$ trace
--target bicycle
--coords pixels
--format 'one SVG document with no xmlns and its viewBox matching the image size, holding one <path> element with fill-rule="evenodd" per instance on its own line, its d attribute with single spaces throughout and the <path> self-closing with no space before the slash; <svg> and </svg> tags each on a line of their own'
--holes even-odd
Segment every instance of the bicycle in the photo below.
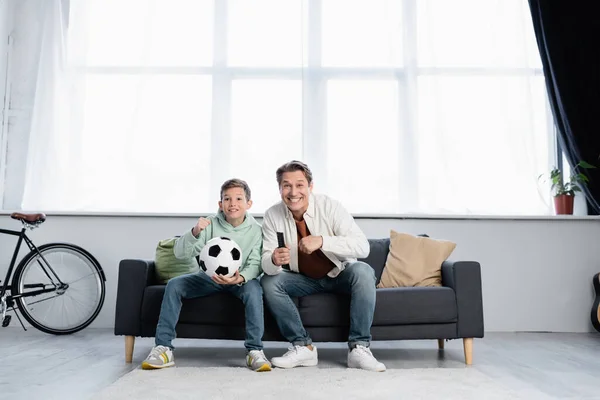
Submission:
<svg viewBox="0 0 600 400">
<path fill-rule="evenodd" d="M 37 247 L 25 232 L 39 227 L 46 219 L 45 214 L 39 213 L 35 214 L 13 213 L 10 217 L 20 221 L 24 225 L 20 231 L 4 229 L 0 229 L 0 233 L 19 237 L 3 284 L 0 289 L 0 313 L 3 327 L 9 326 L 12 317 L 6 313 L 9 309 L 15 313 L 24 330 L 27 330 L 15 308 L 15 302 L 20 312 L 28 323 L 40 331 L 51 334 L 61 335 L 75 333 L 87 327 L 98 315 L 103 305 L 105 297 L 105 274 L 97 260 L 86 250 L 73 244 L 65 243 L 48 243 Z M 31 250 L 19 263 L 12 274 L 23 240 Z"/>
</svg>

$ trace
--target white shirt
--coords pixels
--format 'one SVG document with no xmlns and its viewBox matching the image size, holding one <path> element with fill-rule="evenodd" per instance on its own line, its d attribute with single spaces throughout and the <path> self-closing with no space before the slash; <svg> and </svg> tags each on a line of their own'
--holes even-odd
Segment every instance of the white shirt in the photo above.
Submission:
<svg viewBox="0 0 600 400">
<path fill-rule="evenodd" d="M 310 194 L 309 199 L 309 205 L 303 216 L 309 231 L 313 236 L 322 236 L 323 240 L 321 251 L 336 265 L 327 275 L 334 278 L 350 263 L 355 262 L 357 258 L 363 258 L 369 255 L 370 247 L 367 239 L 352 217 L 339 202 L 321 194 Z M 277 232 L 283 232 L 286 245 L 290 246 L 290 271 L 299 272 L 298 265 L 298 245 L 297 228 L 292 214 L 283 201 L 281 201 L 268 209 L 264 216 L 262 227 L 263 236 L 262 269 L 267 275 L 275 275 L 280 273 L 283 267 L 272 264 L 272 253 L 278 247 Z"/>
</svg>

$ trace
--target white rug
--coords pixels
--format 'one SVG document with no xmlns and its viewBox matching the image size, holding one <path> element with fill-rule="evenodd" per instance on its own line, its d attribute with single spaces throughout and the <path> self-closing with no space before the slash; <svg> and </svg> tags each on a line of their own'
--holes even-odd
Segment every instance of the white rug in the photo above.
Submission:
<svg viewBox="0 0 600 400">
<path fill-rule="evenodd" d="M 96 400 L 107 399 L 115 400 L 122 399 L 195 399 L 278 399 L 282 400 L 311 399 L 333 400 L 342 399 L 458 399 L 462 400 L 473 399 L 499 400 L 514 399 L 546 399 L 540 392 L 532 393 L 517 392 L 498 384 L 492 379 L 473 368 L 452 369 L 448 368 L 414 369 L 395 369 L 380 373 L 342 368 L 298 368 L 289 370 L 275 369 L 271 372 L 257 373 L 244 368 L 196 368 L 177 367 L 150 371 L 137 369 L 129 373 L 92 398 Z"/>
</svg>

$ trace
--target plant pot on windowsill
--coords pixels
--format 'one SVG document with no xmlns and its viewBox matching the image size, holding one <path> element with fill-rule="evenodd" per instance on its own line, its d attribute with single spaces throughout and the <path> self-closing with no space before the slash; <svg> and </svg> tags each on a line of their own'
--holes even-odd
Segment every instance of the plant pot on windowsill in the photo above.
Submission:
<svg viewBox="0 0 600 400">
<path fill-rule="evenodd" d="M 581 172 L 581 169 L 591 169 L 597 167 L 581 160 L 573 169 L 572 173 L 569 179 L 565 181 L 561 170 L 557 168 L 553 168 L 550 172 L 551 190 L 554 197 L 555 215 L 573 215 L 573 210 L 574 198 L 576 192 L 582 192 L 581 187 L 587 184 L 589 180 L 587 176 Z M 541 174 L 538 179 L 542 178 L 545 174 Z"/>
<path fill-rule="evenodd" d="M 573 215 L 574 197 L 576 196 L 566 194 L 562 194 L 554 197 L 554 201 L 555 211 L 556 215 Z"/>
</svg>

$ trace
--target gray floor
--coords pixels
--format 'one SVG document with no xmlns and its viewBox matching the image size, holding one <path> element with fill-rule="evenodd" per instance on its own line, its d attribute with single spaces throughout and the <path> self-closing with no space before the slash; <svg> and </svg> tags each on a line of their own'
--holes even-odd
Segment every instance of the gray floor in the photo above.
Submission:
<svg viewBox="0 0 600 400">
<path fill-rule="evenodd" d="M 536 389 L 556 398 L 587 399 L 600 399 L 599 383 L 600 367 L 600 334 L 543 333 L 487 333 L 485 339 L 475 339 L 473 366 L 468 367 L 464 364 L 462 340 L 447 341 L 445 351 L 437 351 L 437 341 L 376 342 L 372 344 L 373 353 L 390 369 L 417 368 L 475 368 L 505 385 L 517 389 Z M 152 339 L 136 339 L 133 364 L 124 364 L 124 341 L 122 337 L 115 337 L 110 329 L 88 329 L 70 336 L 50 336 L 31 329 L 26 332 L 19 328 L 0 328 L 0 352 L 2 359 L 0 366 L 0 399 L 85 399 L 140 365 L 154 343 Z M 244 353 L 242 341 L 176 340 L 176 361 L 178 366 L 243 366 Z M 317 343 L 319 350 L 319 368 L 344 368 L 347 351 L 344 343 Z M 266 343 L 265 353 L 270 357 L 279 355 L 286 350 L 286 343 Z"/>
</svg>

